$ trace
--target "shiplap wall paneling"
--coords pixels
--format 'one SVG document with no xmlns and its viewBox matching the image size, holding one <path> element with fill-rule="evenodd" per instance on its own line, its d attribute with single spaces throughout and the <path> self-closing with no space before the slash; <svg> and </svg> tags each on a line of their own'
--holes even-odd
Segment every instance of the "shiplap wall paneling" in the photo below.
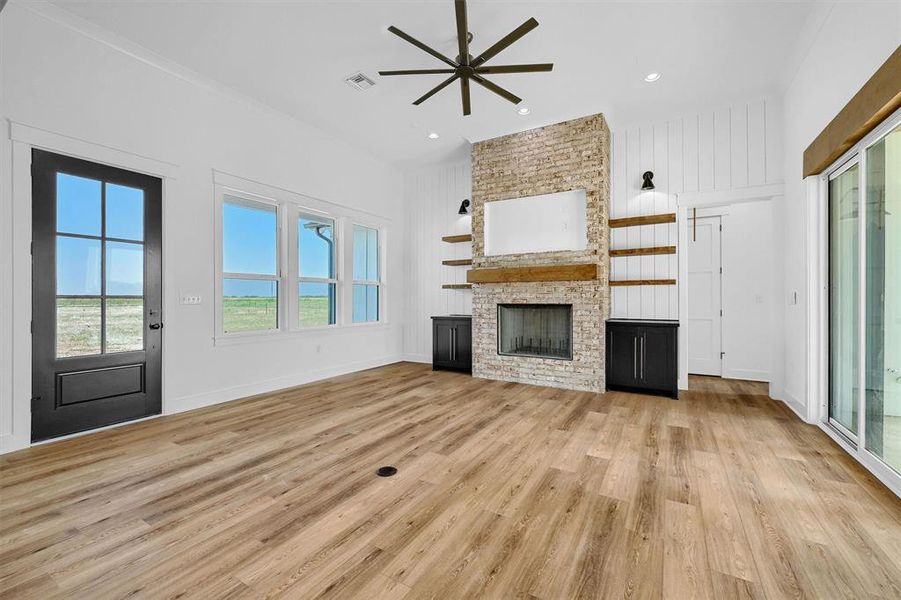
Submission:
<svg viewBox="0 0 901 600">
<path fill-rule="evenodd" d="M 676 211 L 676 194 L 683 192 L 722 191 L 781 182 L 781 114 L 779 104 L 765 100 L 732 105 L 659 123 L 639 125 L 613 131 L 613 174 L 611 219 Z M 678 319 L 678 284 L 674 286 L 637 286 L 611 288 L 611 317 Z M 611 279 L 677 278 L 677 254 L 639 257 L 616 257 L 611 259 Z M 627 248 L 677 244 L 677 224 L 666 224 L 615 229 L 611 231 L 611 248 Z M 641 174 L 646 170 L 653 170 L 656 190 L 649 192 L 641 192 Z"/>
<path fill-rule="evenodd" d="M 627 129 L 614 138 L 614 170 L 612 218 L 648 215 L 675 211 L 675 197 L 668 192 L 670 167 L 669 144 L 669 123 L 663 122 Z M 677 313 L 677 295 L 675 286 L 625 286 L 611 288 L 612 303 L 611 316 L 615 318 L 674 318 Z M 611 258 L 611 279 L 672 279 L 676 278 L 677 264 L 675 255 L 651 255 L 615 257 Z M 618 228 L 611 231 L 612 248 L 634 248 L 675 245 L 677 228 L 674 223 Z M 653 171 L 656 189 L 652 191 L 641 191 L 642 173 L 647 170 Z"/>
<path fill-rule="evenodd" d="M 469 161 L 462 161 L 434 168 L 420 170 L 408 175 L 405 190 L 407 205 L 407 255 L 410 292 L 407 297 L 405 332 L 405 353 L 409 359 L 429 361 L 431 356 L 431 315 L 471 314 L 472 291 L 441 289 L 443 284 L 465 284 L 467 267 L 442 265 L 442 260 L 471 258 L 471 243 L 446 243 L 441 240 L 442 236 L 471 233 L 470 217 L 457 214 L 462 199 L 471 198 L 471 178 Z"/>
</svg>

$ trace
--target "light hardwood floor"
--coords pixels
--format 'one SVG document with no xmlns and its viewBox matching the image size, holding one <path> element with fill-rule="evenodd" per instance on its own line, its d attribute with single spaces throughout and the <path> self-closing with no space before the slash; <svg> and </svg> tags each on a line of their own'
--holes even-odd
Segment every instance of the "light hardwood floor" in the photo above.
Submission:
<svg viewBox="0 0 901 600">
<path fill-rule="evenodd" d="M 802 423 L 755 384 L 696 377 L 679 401 L 621 393 L 593 394 L 482 380 L 403 363 L 310 385 L 38 447 L 0 458 L 0 597 L 105 599 L 132 596 L 154 598 L 542 598 L 901 598 L 901 503 L 816 428 Z M 398 466 L 398 475 L 378 479 L 373 472 L 384 463 Z"/>
</svg>

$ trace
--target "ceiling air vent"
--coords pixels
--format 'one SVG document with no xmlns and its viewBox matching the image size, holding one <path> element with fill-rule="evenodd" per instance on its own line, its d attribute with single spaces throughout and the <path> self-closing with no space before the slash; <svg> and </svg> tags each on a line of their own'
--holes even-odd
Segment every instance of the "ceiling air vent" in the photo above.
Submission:
<svg viewBox="0 0 901 600">
<path fill-rule="evenodd" d="M 360 72 L 345 78 L 345 82 L 352 87 L 360 91 L 364 91 L 375 85 L 375 82 L 361 72 Z"/>
</svg>

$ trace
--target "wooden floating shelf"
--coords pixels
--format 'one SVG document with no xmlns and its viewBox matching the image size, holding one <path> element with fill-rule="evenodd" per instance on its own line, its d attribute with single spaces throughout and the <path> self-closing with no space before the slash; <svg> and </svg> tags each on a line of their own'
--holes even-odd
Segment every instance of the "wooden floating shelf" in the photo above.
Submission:
<svg viewBox="0 0 901 600">
<path fill-rule="evenodd" d="M 443 260 L 441 265 L 452 266 L 463 266 L 472 265 L 472 259 L 451 259 L 449 260 Z"/>
<path fill-rule="evenodd" d="M 624 256 L 666 255 L 676 253 L 676 246 L 661 246 L 657 247 L 638 248 L 624 249 L 611 249 L 609 253 L 611 257 Z"/>
<path fill-rule="evenodd" d="M 676 279 L 647 279 L 645 280 L 613 280 L 609 281 L 609 286 L 630 286 L 653 285 L 676 285 Z"/>
<path fill-rule="evenodd" d="M 581 264 L 552 265 L 540 266 L 489 268 L 480 268 L 467 271 L 467 282 L 472 283 L 499 283 L 553 281 L 585 281 L 598 279 L 598 265 L 593 263 Z"/>
<path fill-rule="evenodd" d="M 609 228 L 616 228 L 667 223 L 676 223 L 676 213 L 666 213 L 661 214 L 651 215 L 613 219 L 609 221 Z"/>
<path fill-rule="evenodd" d="M 472 234 L 462 234 L 458 235 L 443 236 L 442 241 L 449 243 L 453 243 L 472 242 Z"/>
<path fill-rule="evenodd" d="M 448 289 L 452 290 L 463 289 L 471 289 L 472 285 L 467 283 L 468 284 L 443 284 L 441 289 Z"/>
</svg>

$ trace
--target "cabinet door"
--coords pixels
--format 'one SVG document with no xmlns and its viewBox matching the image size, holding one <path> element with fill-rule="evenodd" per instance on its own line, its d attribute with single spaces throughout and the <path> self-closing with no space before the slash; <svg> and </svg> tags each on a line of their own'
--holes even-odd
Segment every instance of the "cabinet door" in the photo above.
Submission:
<svg viewBox="0 0 901 600">
<path fill-rule="evenodd" d="M 454 354 L 452 346 L 453 342 L 453 333 L 454 323 L 446 320 L 435 320 L 433 324 L 433 363 L 445 366 L 452 364 Z"/>
<path fill-rule="evenodd" d="M 649 327 L 640 332 L 639 347 L 639 377 L 641 381 L 641 386 L 653 389 L 669 389 L 673 387 L 676 377 L 675 368 L 675 347 L 673 329 L 657 327 Z"/>
<path fill-rule="evenodd" d="M 454 360 L 455 364 L 461 368 L 471 369 L 472 361 L 472 338 L 471 325 L 469 321 L 463 322 L 456 323 L 454 336 L 455 346 L 455 353 Z"/>
<path fill-rule="evenodd" d="M 635 328 L 616 326 L 607 330 L 608 346 L 606 350 L 609 354 L 607 375 L 609 385 L 634 386 L 637 382 L 638 365 L 637 354 L 637 332 Z"/>
</svg>

